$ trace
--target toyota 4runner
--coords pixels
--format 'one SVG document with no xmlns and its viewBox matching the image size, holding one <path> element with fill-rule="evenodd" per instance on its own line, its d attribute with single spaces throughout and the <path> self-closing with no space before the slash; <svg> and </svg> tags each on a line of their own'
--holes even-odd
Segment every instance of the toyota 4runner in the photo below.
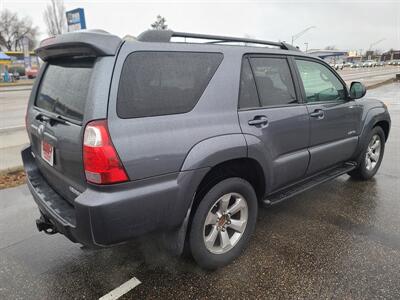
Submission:
<svg viewBox="0 0 400 300">
<path fill-rule="evenodd" d="M 296 194 L 346 173 L 355 178 L 366 180 L 375 175 L 381 163 L 390 127 L 390 118 L 386 106 L 378 100 L 363 98 L 367 90 L 360 82 L 353 82 L 349 89 L 339 75 L 324 61 L 301 52 L 288 44 L 258 40 L 165 31 L 146 31 L 136 38 L 121 38 L 98 30 L 69 33 L 45 40 L 35 52 L 45 62 L 32 89 L 25 122 L 31 144 L 22 153 L 29 188 L 40 210 L 37 228 L 50 234 L 60 232 L 74 242 L 103 247 L 121 243 L 148 233 L 160 233 L 170 250 L 179 254 L 186 247 L 201 267 L 211 269 L 226 265 L 244 250 L 255 227 L 258 206 L 276 204 Z"/>
</svg>

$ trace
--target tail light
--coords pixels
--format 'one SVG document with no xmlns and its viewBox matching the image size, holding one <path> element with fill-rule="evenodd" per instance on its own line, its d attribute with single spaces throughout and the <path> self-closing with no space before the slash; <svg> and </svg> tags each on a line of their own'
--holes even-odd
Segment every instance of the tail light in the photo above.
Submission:
<svg viewBox="0 0 400 300">
<path fill-rule="evenodd" d="M 106 120 L 96 120 L 87 124 L 84 134 L 83 151 L 83 160 L 86 178 L 88 182 L 99 184 L 111 184 L 121 182 L 128 181 L 129 179 L 124 168 L 112 143 L 108 129 Z"/>
</svg>

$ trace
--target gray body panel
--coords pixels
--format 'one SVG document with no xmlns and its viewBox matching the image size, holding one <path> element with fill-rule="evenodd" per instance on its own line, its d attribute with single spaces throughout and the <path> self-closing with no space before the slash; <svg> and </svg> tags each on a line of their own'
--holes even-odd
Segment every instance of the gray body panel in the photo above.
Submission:
<svg viewBox="0 0 400 300">
<path fill-rule="evenodd" d="M 150 43 L 125 43 L 121 48 L 115 68 L 110 94 L 108 114 L 109 128 L 114 144 L 131 180 L 134 180 L 180 171 L 189 152 L 194 146 L 204 140 L 219 136 L 241 133 L 237 118 L 237 102 L 240 73 L 240 64 L 235 63 L 240 59 L 240 54 L 235 51 L 223 51 L 224 58 L 196 106 L 188 113 L 151 117 L 124 119 L 119 118 L 116 111 L 116 105 L 118 89 L 122 67 L 126 57 L 131 53 L 137 51 L 182 51 L 205 52 L 222 52 L 218 47 L 208 46 L 200 47 L 195 45 Z M 228 144 L 226 148 L 221 144 L 221 149 L 230 150 Z M 247 151 L 243 148 L 243 155 Z M 225 74 L 230 74 L 229 79 Z"/>
<path fill-rule="evenodd" d="M 245 134 L 252 135 L 259 140 L 262 150 L 267 158 L 265 160 L 270 162 L 269 166 L 273 175 L 269 187 L 272 190 L 276 189 L 283 185 L 294 181 L 302 177 L 306 172 L 309 161 L 308 145 L 309 141 L 309 119 L 307 110 L 304 105 L 292 105 L 292 106 L 269 108 L 239 111 L 239 117 L 242 129 Z M 267 116 L 268 122 L 266 127 L 248 125 L 248 121 L 253 119 L 257 116 Z M 251 151 L 251 147 L 249 144 L 249 154 Z"/>
<path fill-rule="evenodd" d="M 307 172 L 310 175 L 337 163 L 345 161 L 351 158 L 356 149 L 358 142 L 358 130 L 361 117 L 361 111 L 354 101 L 342 101 L 344 102 L 321 103 L 308 104 L 307 108 L 310 113 L 316 110 L 323 110 L 325 116 L 321 119 L 317 118 L 310 118 L 310 143 L 309 145 L 311 157 L 310 163 Z"/>
</svg>

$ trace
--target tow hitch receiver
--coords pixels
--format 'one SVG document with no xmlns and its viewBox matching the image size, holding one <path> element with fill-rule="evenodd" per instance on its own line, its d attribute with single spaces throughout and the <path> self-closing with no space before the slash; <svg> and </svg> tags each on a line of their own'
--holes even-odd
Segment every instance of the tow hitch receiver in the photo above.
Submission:
<svg viewBox="0 0 400 300">
<path fill-rule="evenodd" d="M 36 220 L 36 225 L 39 232 L 43 231 L 47 234 L 52 235 L 57 233 L 58 232 L 55 226 L 42 215 L 39 219 Z"/>
</svg>

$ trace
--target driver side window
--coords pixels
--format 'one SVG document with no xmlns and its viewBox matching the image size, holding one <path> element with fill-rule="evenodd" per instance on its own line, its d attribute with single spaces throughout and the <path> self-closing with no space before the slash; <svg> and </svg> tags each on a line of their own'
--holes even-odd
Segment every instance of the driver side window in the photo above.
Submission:
<svg viewBox="0 0 400 300">
<path fill-rule="evenodd" d="M 307 103 L 314 102 L 325 101 L 346 100 L 346 95 L 345 88 L 336 76 L 326 67 L 322 64 L 306 60 L 296 59 L 296 63 L 304 86 L 306 97 Z"/>
</svg>

